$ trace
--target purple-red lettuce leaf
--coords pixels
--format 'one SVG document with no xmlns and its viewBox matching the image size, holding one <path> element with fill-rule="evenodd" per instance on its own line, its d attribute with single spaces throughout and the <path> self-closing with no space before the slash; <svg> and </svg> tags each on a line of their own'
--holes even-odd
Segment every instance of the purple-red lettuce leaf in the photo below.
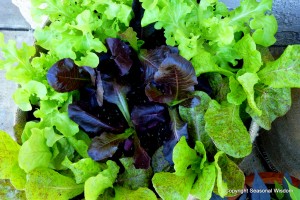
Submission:
<svg viewBox="0 0 300 200">
<path fill-rule="evenodd" d="M 97 70 L 96 73 L 96 80 L 95 84 L 96 88 L 96 99 L 99 106 L 102 106 L 103 104 L 104 95 L 104 91 L 101 77 L 100 71 Z"/>
<path fill-rule="evenodd" d="M 194 86 L 198 84 L 194 68 L 189 61 L 178 55 L 174 54 L 170 54 L 161 64 L 158 69 L 154 75 L 154 81 L 158 87 L 156 87 L 152 84 L 149 88 L 149 84 L 147 85 L 146 90 L 146 94 L 150 100 L 155 101 L 160 103 L 175 104 L 179 101 L 183 100 L 188 97 L 189 93 L 194 92 Z"/>
<path fill-rule="evenodd" d="M 119 144 L 125 140 L 134 133 L 134 130 L 130 128 L 131 129 L 127 129 L 124 133 L 120 134 L 116 134 L 104 132 L 99 136 L 97 136 L 93 138 L 89 148 L 88 153 L 91 158 L 96 161 L 101 161 L 106 159 L 112 157 L 117 150 L 118 150 Z"/>
<path fill-rule="evenodd" d="M 154 77 L 155 72 L 157 72 L 159 67 L 164 60 L 171 54 L 174 53 L 174 54 L 178 54 L 178 49 L 174 47 L 168 46 L 162 45 L 164 46 L 161 46 L 151 50 L 147 50 L 143 49 L 140 51 L 139 58 L 142 64 L 144 71 L 144 75 L 145 83 L 148 83 L 152 81 Z"/>
<path fill-rule="evenodd" d="M 120 71 L 120 75 L 122 76 L 128 74 L 129 71 L 133 63 L 132 59 L 130 57 L 131 51 L 130 47 L 121 40 L 116 38 L 107 38 L 106 41 L 107 44 L 109 49 L 110 49 L 112 55 L 112 59 L 114 59 Z"/>
<path fill-rule="evenodd" d="M 47 74 L 47 78 L 49 85 L 53 87 L 56 91 L 61 92 L 68 92 L 82 88 L 82 87 L 91 82 L 91 79 L 88 72 L 84 70 L 84 68 L 79 67 L 75 64 L 73 60 L 67 58 L 61 60 L 57 62 L 49 69 Z"/>
<path fill-rule="evenodd" d="M 118 106 L 118 107 L 122 113 L 126 120 L 129 125 L 131 126 L 132 124 L 130 117 L 130 113 L 129 113 L 127 101 L 126 96 L 130 89 L 129 87 L 125 85 L 121 85 L 116 82 L 116 80 L 109 81 L 107 80 L 102 80 L 102 84 L 104 89 L 104 100 L 105 100 Z"/>
<path fill-rule="evenodd" d="M 101 53 L 99 56 L 99 64 L 97 68 L 101 73 L 101 77 L 103 78 L 110 77 L 108 78 L 115 77 L 119 77 L 119 71 L 118 67 L 116 63 L 112 58 L 112 56 L 111 52 L 106 52 L 108 53 Z"/>
<path fill-rule="evenodd" d="M 134 146 L 135 144 L 135 149 L 133 159 L 134 157 L 134 166 L 138 169 L 148 169 L 150 166 L 151 159 L 147 152 L 145 150 L 140 144 L 139 140 L 137 138 L 138 142 L 135 141 Z"/>
<path fill-rule="evenodd" d="M 156 127 L 159 123 L 163 123 L 166 121 L 165 114 L 166 108 L 163 106 L 159 104 L 146 104 L 148 105 L 136 106 L 134 107 L 131 113 L 131 119 L 137 131 L 145 131 L 152 128 Z"/>
<path fill-rule="evenodd" d="M 96 100 L 99 106 L 102 106 L 103 104 L 103 93 L 104 93 L 102 84 L 101 75 L 100 71 L 90 67 L 85 66 L 81 67 L 87 72 L 91 75 L 90 76 L 92 84 L 96 89 L 95 94 Z"/>
<path fill-rule="evenodd" d="M 147 151 L 148 155 L 152 156 L 157 149 L 162 146 L 165 141 L 170 138 L 171 131 L 169 126 L 170 120 L 168 110 L 166 105 L 150 102 L 148 102 L 143 104 L 134 106 L 131 112 L 131 119 L 136 131 L 142 147 Z"/>
<path fill-rule="evenodd" d="M 122 116 L 118 116 L 120 115 L 116 107 L 116 109 L 111 108 L 107 105 L 107 110 L 103 111 L 104 109 L 100 108 L 91 110 L 91 109 L 87 103 L 83 102 L 77 102 L 69 105 L 68 110 L 69 117 L 75 122 L 87 133 L 91 135 L 98 135 L 103 132 L 105 131 L 112 132 L 120 132 L 124 131 L 126 127 L 126 123 Z"/>
<path fill-rule="evenodd" d="M 188 140 L 188 128 L 187 123 L 184 123 L 179 117 L 178 111 L 177 109 L 173 107 L 174 108 L 169 108 L 169 113 L 171 120 L 171 126 L 172 134 L 168 141 L 163 145 L 163 152 L 166 159 L 170 164 L 173 164 L 173 159 L 172 161 L 173 154 L 173 150 L 175 146 L 182 136 L 185 136 Z"/>
<path fill-rule="evenodd" d="M 149 83 L 148 83 L 145 88 L 145 93 L 149 100 L 150 101 L 162 103 L 167 103 L 172 102 L 173 98 L 172 91 L 170 87 L 160 84 L 157 83 L 153 81 Z"/>
<path fill-rule="evenodd" d="M 90 75 L 90 79 L 93 86 L 97 85 L 96 84 L 96 73 L 95 69 L 87 66 L 82 66 L 83 69 Z"/>
</svg>

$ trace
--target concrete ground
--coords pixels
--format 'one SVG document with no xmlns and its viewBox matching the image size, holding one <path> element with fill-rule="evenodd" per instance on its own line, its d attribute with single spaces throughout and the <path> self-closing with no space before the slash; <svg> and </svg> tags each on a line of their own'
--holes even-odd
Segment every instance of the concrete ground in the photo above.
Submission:
<svg viewBox="0 0 300 200">
<path fill-rule="evenodd" d="M 298 11 L 300 10 L 300 1 L 296 0 L 290 0 L 284 1 L 278 0 L 274 0 L 275 15 L 279 20 L 279 32 L 277 35 L 278 40 L 277 45 L 284 46 L 295 43 L 300 43 L 300 15 Z M 16 40 L 19 46 L 23 41 L 29 44 L 33 43 L 32 31 L 30 30 L 30 26 L 22 17 L 17 7 L 12 4 L 10 0 L 1 0 L 0 5 L 0 32 L 4 33 L 5 39 L 6 41 L 11 39 Z M 14 134 L 13 125 L 15 125 L 17 108 L 12 99 L 12 95 L 17 86 L 15 83 L 6 80 L 4 71 L 0 71 L 0 129 L 5 131 L 12 135 Z M 254 148 L 253 153 L 244 159 L 240 166 L 246 174 L 250 174 L 255 170 L 260 171 L 264 171 L 268 170 L 263 163 L 261 156 L 262 153 L 256 148 Z M 223 0 L 229 7 L 233 8 L 238 4 L 239 0 Z M 0 56 L 1 58 L 1 51 Z"/>
</svg>

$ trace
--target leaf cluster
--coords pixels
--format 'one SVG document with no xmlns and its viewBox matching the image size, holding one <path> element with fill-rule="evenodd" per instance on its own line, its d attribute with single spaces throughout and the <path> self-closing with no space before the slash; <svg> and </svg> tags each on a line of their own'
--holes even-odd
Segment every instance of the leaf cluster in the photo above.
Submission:
<svg viewBox="0 0 300 200">
<path fill-rule="evenodd" d="M 228 193 L 228 189 L 243 189 L 244 175 L 233 160 L 244 157 L 251 153 L 252 146 L 247 124 L 252 119 L 261 127 L 268 130 L 274 120 L 288 111 L 291 104 L 291 87 L 299 87 L 300 45 L 290 45 L 278 59 L 270 59 L 268 47 L 276 42 L 274 35 L 277 30 L 277 21 L 271 13 L 272 0 L 244 0 L 239 7 L 231 11 L 222 3 L 216 0 L 187 1 L 179 0 L 136 1 L 126 0 L 113 0 L 105 1 L 85 0 L 48 1 L 32 0 L 34 18 L 48 17 L 51 22 L 43 28 L 35 30 L 36 43 L 41 49 L 37 52 L 35 47 L 24 44 L 18 49 L 13 41 L 4 42 L 4 36 L 0 33 L 0 47 L 4 59 L 0 61 L 0 69 L 6 70 L 6 78 L 20 84 L 13 97 L 17 105 L 24 111 L 31 111 L 32 120 L 26 123 L 21 137 L 22 145 L 17 144 L 5 132 L 0 132 L 0 179 L 9 179 L 11 184 L 7 188 L 15 187 L 15 194 L 31 199 L 69 199 L 84 193 L 85 199 L 156 199 L 158 194 L 162 199 L 186 199 L 189 194 L 201 199 L 210 199 L 214 192 L 222 197 L 236 195 Z"/>
</svg>

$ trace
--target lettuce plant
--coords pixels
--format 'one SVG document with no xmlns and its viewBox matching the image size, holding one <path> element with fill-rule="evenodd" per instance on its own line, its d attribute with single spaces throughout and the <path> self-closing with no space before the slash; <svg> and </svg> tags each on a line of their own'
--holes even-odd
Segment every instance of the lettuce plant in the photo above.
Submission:
<svg viewBox="0 0 300 200">
<path fill-rule="evenodd" d="M 32 0 L 33 7 L 32 14 L 37 20 L 44 14 L 51 20 L 44 28 L 35 30 L 36 47 L 24 44 L 19 50 L 13 41 L 4 42 L 4 36 L 0 34 L 0 45 L 4 59 L 0 61 L 0 68 L 7 71 L 6 78 L 20 84 L 13 97 L 20 109 L 33 115 L 26 124 L 21 137 L 21 144 L 17 144 L 5 133 L 1 131 L 0 179 L 9 179 L 18 196 L 24 196 L 28 199 L 61 199 L 84 198 L 88 200 L 99 199 L 186 199 L 190 194 L 199 199 L 210 199 L 214 193 L 222 197 L 237 195 L 227 190 L 238 191 L 244 187 L 245 177 L 236 162 L 251 153 L 252 147 L 248 121 L 253 121 L 263 128 L 269 130 L 273 121 L 287 112 L 291 104 L 291 87 L 299 87 L 300 45 L 290 45 L 276 61 L 267 48 L 276 42 L 277 22 L 271 12 L 272 0 L 244 0 L 239 7 L 231 11 L 222 3 L 215 0 L 188 1 L 178 0 L 111 0 L 107 1 L 85 0 L 70 1 Z"/>
</svg>

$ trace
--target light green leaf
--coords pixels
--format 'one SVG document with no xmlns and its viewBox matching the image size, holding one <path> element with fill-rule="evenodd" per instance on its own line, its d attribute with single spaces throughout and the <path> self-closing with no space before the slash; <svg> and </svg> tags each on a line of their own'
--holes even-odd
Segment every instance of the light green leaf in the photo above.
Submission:
<svg viewBox="0 0 300 200">
<path fill-rule="evenodd" d="M 38 168 L 33 170 L 27 174 L 27 181 L 25 190 L 27 199 L 29 200 L 52 199 L 59 200 L 63 200 L 70 199 L 82 193 L 83 191 L 83 185 L 76 184 L 74 180 L 68 177 L 64 176 L 53 170 L 45 168 Z"/>
<path fill-rule="evenodd" d="M 200 170 L 202 170 L 204 167 L 207 160 L 206 150 L 204 144 L 202 142 L 198 141 L 196 141 L 196 144 L 194 149 L 195 149 L 198 154 L 199 155 L 203 158 L 201 158 L 200 166 Z"/>
<path fill-rule="evenodd" d="M 28 111 L 32 109 L 30 98 L 31 96 L 35 96 L 39 98 L 39 99 L 43 99 L 45 98 L 47 93 L 47 89 L 45 85 L 37 81 L 32 80 L 25 84 L 20 88 L 18 88 L 15 92 L 13 96 L 13 98 L 15 102 L 19 107 L 20 109 L 24 111 Z"/>
<path fill-rule="evenodd" d="M 77 63 L 84 64 L 87 66 L 95 67 L 95 63 L 100 62 L 95 59 L 94 52 L 106 52 L 107 49 L 101 41 L 89 32 L 84 34 L 79 31 L 73 31 L 68 30 L 68 24 L 64 24 L 64 23 L 60 21 L 55 21 L 57 22 L 52 22 L 50 26 L 42 29 L 36 29 L 34 34 L 37 40 L 37 44 L 44 48 L 48 50 L 50 54 L 54 54 L 58 59 L 69 58 L 73 59 Z"/>
<path fill-rule="evenodd" d="M 134 165 L 134 161 L 133 158 L 121 158 L 120 160 L 125 169 L 124 173 L 118 176 L 118 181 L 116 181 L 124 187 L 135 190 L 141 187 L 149 187 L 150 182 L 151 184 L 151 179 L 153 175 L 153 173 L 151 167 L 148 168 L 150 169 L 136 169 Z"/>
<path fill-rule="evenodd" d="M 294 186 L 288 181 L 286 181 L 288 185 L 290 192 L 289 191 L 290 196 L 292 199 L 293 200 L 298 200 L 300 197 L 300 189 Z"/>
<path fill-rule="evenodd" d="M 53 128 L 54 127 L 45 127 L 44 131 L 44 135 L 47 141 L 46 142 L 46 143 L 48 147 L 52 147 L 56 142 L 64 137 L 65 136 L 55 133 L 55 132 Z"/>
<path fill-rule="evenodd" d="M 31 57 L 35 55 L 36 51 L 34 46 L 29 46 L 25 43 L 23 43 L 21 48 L 19 50 L 16 46 L 16 42 L 11 40 L 7 43 L 4 42 L 4 37 L 2 33 L 0 35 L 0 49 L 2 53 L 2 57 L 0 60 L 0 69 L 2 69 L 6 70 L 6 77 L 8 80 L 12 80 L 18 83 L 22 84 L 26 83 L 31 80 L 35 80 L 33 78 L 35 75 L 31 67 L 30 60 Z"/>
<path fill-rule="evenodd" d="M 228 102 L 232 104 L 237 105 L 237 106 L 242 104 L 247 98 L 247 96 L 241 84 L 232 76 L 229 79 L 229 85 L 231 92 L 227 94 L 227 98 Z"/>
<path fill-rule="evenodd" d="M 199 49 L 198 51 L 198 55 L 197 55 L 192 59 L 192 63 L 195 69 L 196 75 L 198 76 L 201 74 L 209 72 L 217 72 L 224 75 L 228 76 L 232 76 L 233 74 L 233 73 L 225 69 L 219 67 L 214 59 L 211 54 L 203 49 Z"/>
<path fill-rule="evenodd" d="M 175 42 L 174 37 L 178 29 L 184 30 L 183 27 L 184 27 L 184 23 L 187 23 L 187 17 L 189 13 L 191 13 L 192 10 L 195 5 L 193 4 L 189 4 L 185 1 L 181 0 L 176 0 L 172 1 L 165 1 L 162 3 L 166 4 L 161 8 L 161 12 L 159 14 L 159 19 L 157 23 L 155 24 L 155 28 L 159 29 L 164 28 L 165 30 L 166 43 L 169 45 L 174 46 Z M 190 34 L 188 33 L 185 31 L 186 34 Z"/>
<path fill-rule="evenodd" d="M 52 22 L 58 20 L 58 19 L 65 22 L 66 21 L 70 21 L 71 19 L 75 19 L 78 14 L 82 12 L 83 8 L 80 4 L 78 6 L 78 2 L 76 5 L 74 1 L 54 1 L 52 0 L 50 1 L 32 0 L 31 4 L 33 5 L 31 9 L 32 18 L 38 21 L 39 21 L 41 17 L 45 16 L 45 15 L 49 17 Z"/>
<path fill-rule="evenodd" d="M 230 189 L 234 191 L 238 191 L 243 189 L 244 187 L 245 178 L 244 174 L 235 163 L 228 158 L 225 153 L 220 151 L 214 156 L 215 162 L 215 166 L 217 170 L 217 189 L 218 194 L 222 197 L 226 196 L 236 196 L 238 192 L 234 193 L 228 193 L 228 189 Z"/>
<path fill-rule="evenodd" d="M 240 6 L 230 12 L 230 24 L 235 27 L 235 32 L 239 31 L 243 31 L 247 33 L 250 31 L 246 28 L 245 24 L 249 24 L 251 20 L 255 20 L 255 19 L 259 20 L 264 20 L 264 18 L 268 16 L 267 11 L 271 11 L 272 9 L 272 0 L 263 0 L 259 2 L 255 0 L 245 0 L 240 2 Z M 272 33 L 272 31 L 266 31 L 266 33 Z M 257 28 L 261 29 L 261 26 Z M 269 36 L 272 37 L 273 35 Z"/>
<path fill-rule="evenodd" d="M 189 195 L 191 189 L 195 179 L 196 175 L 190 169 L 186 174 L 185 176 L 177 176 L 174 174 L 166 172 L 163 172 L 157 173 L 153 176 L 152 181 L 154 187 L 156 191 L 162 199 L 167 200 L 186 200 Z"/>
<path fill-rule="evenodd" d="M 62 165 L 63 160 L 67 157 L 72 160 L 74 157 L 74 149 L 70 143 L 69 143 L 67 138 L 62 138 L 55 143 L 51 149 L 53 154 L 50 165 L 49 167 L 58 170 L 63 170 L 67 169 L 66 167 Z"/>
<path fill-rule="evenodd" d="M 104 13 L 107 17 L 107 19 L 111 20 L 115 18 L 119 20 L 121 22 L 127 27 L 129 26 L 129 22 L 132 17 L 132 14 L 131 3 L 130 6 L 123 3 L 115 3 L 115 2 L 111 0 L 106 3 L 107 6 L 106 9 Z"/>
<path fill-rule="evenodd" d="M 274 190 L 277 189 L 281 189 L 282 191 L 283 187 L 283 186 L 276 181 L 274 182 L 275 186 Z M 276 197 L 280 200 L 282 200 L 284 197 L 284 193 L 282 193 L 276 192 L 275 195 L 276 193 Z"/>
<path fill-rule="evenodd" d="M 243 67 L 242 71 L 245 72 L 255 73 L 259 70 L 262 65 L 262 60 L 260 52 L 256 49 L 256 45 L 253 39 L 250 35 L 251 34 L 247 34 L 235 44 L 234 48 L 238 54 L 240 58 L 243 58 Z"/>
<path fill-rule="evenodd" d="M 284 52 L 280 57 L 280 58 L 272 62 L 268 62 L 263 69 L 258 72 L 258 75 L 261 81 L 262 82 L 267 85 L 274 88 L 300 87 L 300 45 L 291 45 L 293 46 L 288 46 Z"/>
<path fill-rule="evenodd" d="M 32 134 L 31 135 L 29 139 L 21 146 L 18 159 L 20 167 L 27 173 L 34 169 L 38 167 L 48 167 L 50 163 L 52 156 L 52 154 L 49 148 L 46 144 L 46 140 L 44 136 L 44 132 L 41 130 L 34 128 L 36 129 L 31 129 Z"/>
<path fill-rule="evenodd" d="M 84 158 L 88 158 L 88 156 L 89 158 L 88 151 L 90 140 L 88 144 L 86 141 L 85 141 L 79 138 L 78 139 L 73 136 L 74 137 L 67 137 L 67 139 L 68 141 L 79 154 L 80 155 Z M 82 133 L 81 131 L 77 134 L 81 134 Z"/>
<path fill-rule="evenodd" d="M 217 148 L 223 151 L 227 154 L 233 157 L 240 158 L 244 157 L 251 153 L 252 147 L 250 136 L 248 132 L 239 115 L 239 107 L 234 105 L 227 102 L 222 102 L 222 105 L 218 104 L 215 100 L 212 100 L 207 111 L 205 115 L 206 126 L 204 127 L 213 141 Z"/>
<path fill-rule="evenodd" d="M 159 17 L 159 15 L 161 7 L 158 4 L 162 2 L 158 0 L 140 0 L 141 3 L 142 1 L 142 6 L 145 10 L 144 16 L 143 17 L 141 21 L 142 28 L 148 25 L 157 21 L 158 21 Z"/>
<path fill-rule="evenodd" d="M 123 187 L 114 187 L 115 193 L 115 195 L 114 200 L 139 200 L 137 199 L 146 200 L 157 200 L 156 196 L 154 192 L 148 188 L 141 187 L 136 190 L 130 190 Z"/>
<path fill-rule="evenodd" d="M 184 122 L 187 122 L 189 135 L 191 136 L 193 141 L 200 141 L 206 145 L 207 146 L 211 145 L 211 141 L 209 137 L 205 131 L 205 124 L 204 115 L 207 109 L 208 109 L 209 103 L 212 99 L 204 92 L 200 91 L 196 91 L 195 93 L 194 91 L 194 98 L 198 99 L 200 102 L 199 104 L 193 107 L 186 107 L 181 105 L 179 106 L 179 110 L 180 116 Z"/>
<path fill-rule="evenodd" d="M 291 89 L 289 88 L 275 88 L 267 87 L 263 85 L 257 85 L 255 88 L 256 96 L 255 100 L 258 108 L 262 111 L 262 115 L 259 116 L 252 108 L 248 106 L 246 109 L 246 112 L 249 113 L 253 120 L 261 127 L 267 130 L 271 130 L 271 123 L 278 117 L 285 115 L 290 108 L 292 103 L 291 96 Z"/>
<path fill-rule="evenodd" d="M 218 46 L 223 46 L 230 45 L 234 40 L 234 27 L 232 26 L 230 26 L 228 18 L 222 19 L 221 19 L 218 17 L 212 16 L 214 17 L 211 17 L 202 21 L 203 29 L 204 33 L 204 37 L 210 41 L 210 44 L 217 43 Z"/>
<path fill-rule="evenodd" d="M 197 162 L 200 158 L 199 159 L 195 150 L 190 148 L 187 143 L 186 140 L 185 136 L 182 136 L 179 141 L 175 146 L 173 150 L 173 159 L 175 171 L 175 175 L 180 176 L 185 176 L 187 169 L 190 165 L 192 165 Z"/>
<path fill-rule="evenodd" d="M 16 161 L 14 166 L 11 169 L 11 171 L 7 179 L 9 179 L 12 185 L 18 190 L 24 190 L 26 182 L 26 174 L 24 170 L 20 168 L 19 163 L 18 165 L 17 161 Z"/>
<path fill-rule="evenodd" d="M 117 164 L 112 161 L 108 160 L 110 161 L 107 161 L 107 169 L 104 170 L 97 175 L 98 176 L 91 177 L 86 181 L 84 187 L 84 191 L 85 199 L 88 200 L 95 200 L 97 199 L 99 195 L 103 194 L 106 189 L 110 187 L 113 187 L 113 183 L 114 183 L 117 177 L 118 171 L 119 173 L 119 168 Z"/>
<path fill-rule="evenodd" d="M 28 123 L 27 121 L 23 130 L 23 132 L 21 136 L 21 142 L 24 143 L 30 138 L 31 134 L 32 134 L 31 129 L 36 128 L 40 129 L 38 128 L 40 128 L 40 124 L 38 122 L 32 121 L 28 121 Z"/>
<path fill-rule="evenodd" d="M 18 157 L 20 149 L 20 146 L 12 139 L 10 135 L 3 131 L 0 131 L 0 179 L 10 179 L 11 182 L 14 187 L 21 190 L 25 187 L 26 178 L 25 173 L 19 166 L 18 163 Z"/>
<path fill-rule="evenodd" d="M 90 66 L 88 67 L 96 68 L 99 64 L 99 58 L 95 53 L 89 52 L 85 56 L 81 57 L 79 61 L 75 61 L 75 65 L 76 64 L 79 66 Z"/>
<path fill-rule="evenodd" d="M 38 118 L 41 118 L 41 123 L 40 121 L 41 126 L 46 127 L 55 126 L 57 130 L 61 132 L 65 137 L 69 137 L 75 135 L 79 130 L 78 126 L 75 122 L 70 119 L 67 112 L 61 112 L 58 110 L 58 106 L 56 101 L 52 101 L 48 100 L 46 101 L 41 101 L 40 104 L 40 109 L 39 109 L 34 112 L 34 116 Z"/>
<path fill-rule="evenodd" d="M 245 73 L 237 78 L 239 82 L 242 86 L 247 96 L 248 105 L 249 105 L 258 116 L 262 115 L 262 111 L 258 108 L 254 99 L 254 85 L 258 83 L 259 79 L 257 75 L 258 74 L 252 73 Z"/>
<path fill-rule="evenodd" d="M 214 165 L 208 165 L 204 167 L 200 174 L 199 174 L 197 179 L 193 186 L 191 191 L 191 195 L 201 200 L 208 200 L 211 198 L 215 183 L 216 177 L 216 170 Z"/>
<path fill-rule="evenodd" d="M 256 44 L 263 45 L 261 46 L 267 47 L 273 45 L 276 41 L 275 35 L 277 31 L 278 27 L 276 18 L 272 15 L 267 15 L 262 18 L 256 18 L 252 20 L 251 19 L 250 25 L 251 29 L 255 30 L 252 36 Z"/>
<path fill-rule="evenodd" d="M 137 35 L 137 33 L 132 29 L 134 28 L 130 27 L 127 30 L 122 33 L 119 34 L 122 40 L 126 40 L 135 51 L 139 51 L 140 47 L 144 42 L 142 40 L 138 40 Z"/>
<path fill-rule="evenodd" d="M 7 178 L 10 172 L 10 170 L 15 164 L 18 159 L 18 156 L 20 148 L 19 144 L 16 143 L 9 134 L 3 131 L 0 131 L 0 153 L 1 151 L 0 158 L 0 178 L 3 179 Z"/>
<path fill-rule="evenodd" d="M 198 49 L 199 45 L 198 44 L 198 40 L 199 36 L 197 34 L 196 36 L 192 33 L 187 37 L 183 31 L 181 30 L 177 30 L 175 36 L 175 38 L 178 43 L 178 47 L 181 57 L 182 55 L 185 59 L 189 60 L 198 54 Z"/>
<path fill-rule="evenodd" d="M 61 164 L 68 168 L 72 171 L 75 177 L 75 180 L 77 184 L 83 183 L 89 178 L 93 176 L 96 176 L 101 170 L 100 164 L 96 162 L 90 158 L 88 158 L 82 159 L 75 163 L 72 163 L 66 156 L 64 160 Z"/>
<path fill-rule="evenodd" d="M 70 25 L 70 26 L 79 30 L 82 31 L 83 34 L 90 33 L 97 28 L 98 24 L 97 23 L 98 20 L 95 15 L 92 14 L 91 10 L 84 10 L 83 12 L 77 15 L 76 20 L 76 25 Z"/>
</svg>

